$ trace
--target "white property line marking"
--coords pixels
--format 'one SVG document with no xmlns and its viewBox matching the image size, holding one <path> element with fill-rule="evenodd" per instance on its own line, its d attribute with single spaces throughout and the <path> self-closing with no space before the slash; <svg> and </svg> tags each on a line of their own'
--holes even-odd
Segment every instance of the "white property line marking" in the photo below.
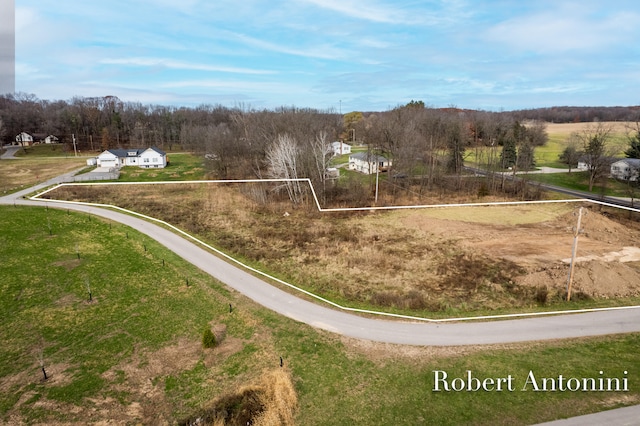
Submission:
<svg viewBox="0 0 640 426">
<path fill-rule="evenodd" d="M 238 260 L 169 223 L 162 220 L 117 206 L 107 204 L 78 202 L 52 199 L 42 199 L 41 196 L 60 187 L 67 186 L 97 186 L 120 185 L 152 185 L 175 184 L 230 183 L 250 183 L 283 182 L 291 181 L 308 183 L 317 207 L 320 212 L 366 211 L 387 210 L 416 209 L 453 207 L 475 207 L 513 205 L 586 202 L 623 209 L 640 213 L 639 209 L 631 208 L 588 199 L 548 200 L 538 201 L 500 202 L 457 204 L 422 205 L 412 206 L 393 206 L 325 209 L 321 207 L 310 179 L 266 179 L 232 180 L 178 181 L 143 182 L 115 182 L 93 183 L 62 183 L 37 194 L 29 198 L 30 200 L 114 209 L 155 222 L 162 224 L 170 228 L 245 269 L 279 283 L 327 304 L 344 311 L 391 317 L 409 320 L 435 323 L 446 322 L 499 319 L 553 315 L 570 314 L 617 310 L 634 309 L 640 308 L 640 305 L 617 307 L 580 309 L 576 310 L 539 312 L 479 316 L 471 317 L 434 319 L 355 308 L 343 306 L 243 263 Z"/>
</svg>

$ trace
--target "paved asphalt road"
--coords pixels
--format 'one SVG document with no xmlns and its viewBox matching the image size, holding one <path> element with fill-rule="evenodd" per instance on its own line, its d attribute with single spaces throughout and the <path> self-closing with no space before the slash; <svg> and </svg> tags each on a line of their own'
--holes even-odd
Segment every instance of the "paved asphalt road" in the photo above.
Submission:
<svg viewBox="0 0 640 426">
<path fill-rule="evenodd" d="M 543 317 L 485 322 L 431 323 L 388 320 L 377 318 L 368 318 L 307 301 L 277 288 L 244 270 L 217 257 L 195 243 L 150 222 L 115 211 L 96 207 L 77 205 L 65 205 L 49 202 L 50 206 L 81 211 L 100 216 L 125 224 L 155 239 L 169 249 L 217 279 L 262 305 L 281 314 L 316 327 L 350 337 L 398 344 L 444 346 L 492 344 L 581 337 L 633 332 L 640 332 L 640 308 Z M 18 198 L 24 194 L 30 192 L 33 188 L 0 199 L 0 203 L 10 204 L 45 205 L 44 201 L 35 202 Z M 48 183 L 60 181 L 62 176 Z"/>
</svg>

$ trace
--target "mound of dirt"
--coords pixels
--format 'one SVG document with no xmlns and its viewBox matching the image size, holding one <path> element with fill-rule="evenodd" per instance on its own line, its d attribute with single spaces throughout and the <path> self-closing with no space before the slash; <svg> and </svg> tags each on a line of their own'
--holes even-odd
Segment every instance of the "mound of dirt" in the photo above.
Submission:
<svg viewBox="0 0 640 426">
<path fill-rule="evenodd" d="M 429 220 L 430 229 L 455 239 L 469 250 L 493 257 L 508 260 L 522 267 L 526 272 L 513 280 L 516 284 L 534 288 L 545 287 L 558 294 L 566 292 L 567 283 L 577 221 L 576 211 L 568 211 L 546 221 L 516 225 L 493 223 L 466 222 L 458 220 Z M 610 298 L 636 296 L 640 293 L 640 224 L 622 217 L 612 217 L 594 209 L 584 208 L 577 248 L 573 290 L 595 298 Z"/>
</svg>

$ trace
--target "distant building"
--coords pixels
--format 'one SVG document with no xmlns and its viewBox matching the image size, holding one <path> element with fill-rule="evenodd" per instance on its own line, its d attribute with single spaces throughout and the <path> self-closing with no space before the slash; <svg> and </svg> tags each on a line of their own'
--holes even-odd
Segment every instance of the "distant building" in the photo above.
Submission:
<svg viewBox="0 0 640 426">
<path fill-rule="evenodd" d="M 28 146 L 32 145 L 34 140 L 32 135 L 29 134 L 25 132 L 22 132 L 14 138 L 17 144 L 24 146 Z"/>
<path fill-rule="evenodd" d="M 150 148 L 134 149 L 110 149 L 103 152 L 96 158 L 97 167 L 116 168 L 126 166 L 135 166 L 143 168 L 164 168 L 168 163 L 167 157 L 165 152 L 155 147 Z"/>
<path fill-rule="evenodd" d="M 349 154 L 351 154 L 351 146 L 341 141 L 335 141 L 330 144 L 330 150 L 334 156 Z"/>
<path fill-rule="evenodd" d="M 391 160 L 376 154 L 365 152 L 361 152 L 359 153 L 351 154 L 349 157 L 349 169 L 357 171 L 366 174 L 371 174 L 381 172 L 386 172 L 392 164 Z"/>
<path fill-rule="evenodd" d="M 610 173 L 611 177 L 622 180 L 631 181 L 637 181 L 640 174 L 640 159 L 627 158 L 627 159 L 618 160 L 611 164 Z"/>
</svg>

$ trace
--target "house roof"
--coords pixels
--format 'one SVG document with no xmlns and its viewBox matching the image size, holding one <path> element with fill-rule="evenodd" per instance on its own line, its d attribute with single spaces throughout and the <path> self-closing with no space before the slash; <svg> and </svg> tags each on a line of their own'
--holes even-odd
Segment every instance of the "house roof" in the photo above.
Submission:
<svg viewBox="0 0 640 426">
<path fill-rule="evenodd" d="M 147 149 L 150 149 L 156 152 L 161 155 L 166 155 L 166 152 L 163 151 L 156 147 L 151 147 Z"/>
<path fill-rule="evenodd" d="M 368 162 L 384 162 L 389 161 L 388 159 L 382 156 L 375 154 L 374 154 L 367 152 L 358 152 L 360 153 L 351 154 L 350 157 L 351 158 L 357 159 Z"/>
<path fill-rule="evenodd" d="M 626 159 L 621 159 L 615 162 L 623 162 L 627 164 L 631 167 L 636 168 L 640 168 L 640 159 L 634 158 L 624 158 Z"/>
<path fill-rule="evenodd" d="M 142 148 L 120 149 L 112 149 L 106 150 L 119 158 L 128 157 L 137 157 L 144 152 L 150 149 L 156 152 L 161 155 L 166 155 L 166 153 L 158 148 L 154 147 L 149 148 Z"/>
</svg>

